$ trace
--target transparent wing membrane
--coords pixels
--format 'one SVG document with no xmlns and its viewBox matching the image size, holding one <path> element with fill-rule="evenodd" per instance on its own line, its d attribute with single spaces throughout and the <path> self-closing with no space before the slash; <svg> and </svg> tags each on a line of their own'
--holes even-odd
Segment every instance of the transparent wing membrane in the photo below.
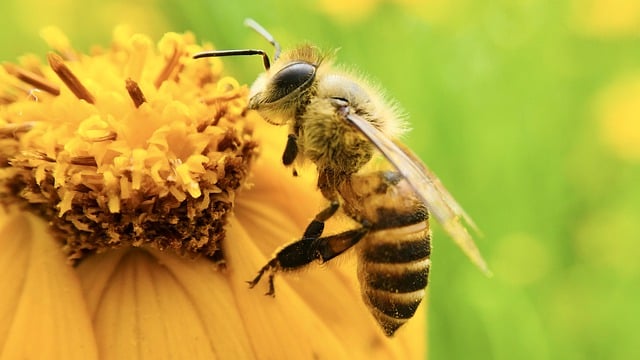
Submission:
<svg viewBox="0 0 640 360">
<path fill-rule="evenodd" d="M 383 155 L 408 182 L 415 191 L 422 199 L 433 217 L 439 222 L 454 241 L 477 267 L 490 277 L 491 272 L 471 236 L 462 221 L 466 222 L 474 231 L 479 232 L 477 227 L 473 221 L 446 189 L 434 173 L 426 167 L 412 151 L 403 145 L 396 143 L 381 132 L 370 123 L 356 114 L 348 113 L 345 118 L 351 123 L 369 139 Z"/>
</svg>

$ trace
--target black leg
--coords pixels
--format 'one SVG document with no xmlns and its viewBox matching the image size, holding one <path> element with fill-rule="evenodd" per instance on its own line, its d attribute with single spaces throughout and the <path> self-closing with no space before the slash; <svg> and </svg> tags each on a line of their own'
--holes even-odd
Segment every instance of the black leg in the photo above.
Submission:
<svg viewBox="0 0 640 360">
<path fill-rule="evenodd" d="M 266 295 L 275 296 L 273 281 L 273 274 L 276 269 L 292 269 L 296 267 L 292 262 L 297 261 L 294 259 L 302 259 L 303 263 L 298 266 L 303 266 L 309 263 L 315 259 L 312 251 L 313 243 L 321 237 L 324 229 L 324 222 L 334 215 L 340 206 L 338 200 L 332 200 L 329 206 L 316 215 L 306 229 L 301 240 L 295 242 L 288 245 L 277 253 L 275 257 L 268 262 L 258 273 L 258 274 L 252 281 L 248 281 L 250 289 L 258 283 L 265 272 L 272 269 L 269 275 L 269 290 Z M 283 261 L 288 266 L 282 266 Z"/>
<path fill-rule="evenodd" d="M 303 239 L 306 238 L 312 238 L 316 239 L 320 237 L 324 229 L 324 224 L 329 218 L 335 214 L 339 207 L 339 203 L 337 200 L 333 200 L 328 207 L 323 210 L 315 216 L 315 217 L 307 227 L 303 235 Z"/>
<path fill-rule="evenodd" d="M 313 245 L 313 248 L 317 258 L 323 263 L 328 261 L 341 254 L 353 246 L 358 242 L 369 232 L 370 228 L 368 227 L 362 227 L 360 228 L 351 230 L 338 234 L 317 239 Z"/>
<path fill-rule="evenodd" d="M 279 271 L 293 271 L 306 266 L 315 260 L 322 262 L 326 262 L 339 255 L 353 246 L 369 232 L 369 226 L 363 226 L 363 227 L 334 235 L 320 238 L 308 238 L 304 237 L 300 240 L 292 243 L 288 245 L 281 250 L 259 271 L 257 276 L 253 280 L 248 282 L 251 289 L 258 283 L 265 272 L 269 272 L 269 289 L 266 295 L 275 296 L 274 279 L 274 274 Z"/>
<path fill-rule="evenodd" d="M 289 134 L 285 148 L 282 157 L 282 161 L 284 165 L 288 166 L 292 164 L 296 158 L 298 153 L 297 138 L 296 134 Z"/>
</svg>

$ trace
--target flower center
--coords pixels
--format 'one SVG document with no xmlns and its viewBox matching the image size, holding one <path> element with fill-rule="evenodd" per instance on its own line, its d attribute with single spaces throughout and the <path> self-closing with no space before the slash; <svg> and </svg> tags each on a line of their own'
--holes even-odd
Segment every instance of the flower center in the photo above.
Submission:
<svg viewBox="0 0 640 360">
<path fill-rule="evenodd" d="M 190 35 L 166 34 L 155 50 L 148 38 L 139 35 L 117 36 L 109 50 L 98 50 L 90 55 L 79 54 L 71 49 L 60 49 L 48 55 L 49 66 L 41 66 L 35 58 L 24 57 L 19 65 L 4 64 L 4 72 L 0 71 L 0 202 L 6 206 L 20 206 L 45 218 L 52 226 L 70 260 L 75 261 L 90 253 L 127 246 L 151 246 L 161 249 L 172 249 L 181 254 L 207 256 L 218 261 L 224 260 L 220 244 L 225 235 L 224 227 L 238 190 L 243 186 L 258 145 L 253 138 L 253 124 L 258 115 L 246 109 L 247 89 L 231 78 L 221 76 L 221 64 L 216 58 L 209 62 L 191 60 L 191 54 L 200 50 Z"/>
</svg>

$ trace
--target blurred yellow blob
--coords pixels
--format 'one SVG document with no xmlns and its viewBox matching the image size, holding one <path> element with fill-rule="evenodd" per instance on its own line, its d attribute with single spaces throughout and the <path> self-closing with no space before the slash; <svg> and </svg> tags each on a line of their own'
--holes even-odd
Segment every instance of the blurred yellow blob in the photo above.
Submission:
<svg viewBox="0 0 640 360">
<path fill-rule="evenodd" d="M 13 17 L 21 19 L 15 23 L 22 28 L 24 33 L 32 32 L 44 26 L 53 24 L 63 26 L 65 31 L 85 36 L 89 28 L 93 34 L 100 33 L 100 29 L 109 29 L 118 24 L 135 24 L 137 29 L 146 33 L 157 33 L 158 29 L 166 29 L 168 23 L 161 11 L 161 0 L 140 0 L 135 2 L 123 0 L 102 1 L 98 0 L 85 0 L 81 2 L 70 0 L 45 1 L 39 0 L 8 0 L 14 3 L 11 8 Z"/>
<path fill-rule="evenodd" d="M 601 91 L 596 101 L 596 115 L 600 125 L 602 141 L 614 154 L 623 159 L 633 161 L 640 161 L 640 74 L 634 74 L 619 79 Z"/>
<path fill-rule="evenodd" d="M 601 37 L 636 36 L 640 28 L 640 1 L 634 0 L 572 0 L 570 20 L 577 31 L 588 35 Z"/>
</svg>

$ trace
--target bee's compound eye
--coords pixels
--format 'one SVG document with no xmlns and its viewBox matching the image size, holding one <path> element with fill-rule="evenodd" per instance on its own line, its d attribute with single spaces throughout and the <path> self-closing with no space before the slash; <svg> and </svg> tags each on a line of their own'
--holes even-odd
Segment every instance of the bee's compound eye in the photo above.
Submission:
<svg viewBox="0 0 640 360">
<path fill-rule="evenodd" d="M 306 62 L 295 62 L 286 66 L 276 73 L 272 79 L 268 98 L 266 102 L 273 102 L 278 100 L 297 90 L 304 90 L 310 86 L 315 76 L 316 68 L 314 65 Z"/>
</svg>

